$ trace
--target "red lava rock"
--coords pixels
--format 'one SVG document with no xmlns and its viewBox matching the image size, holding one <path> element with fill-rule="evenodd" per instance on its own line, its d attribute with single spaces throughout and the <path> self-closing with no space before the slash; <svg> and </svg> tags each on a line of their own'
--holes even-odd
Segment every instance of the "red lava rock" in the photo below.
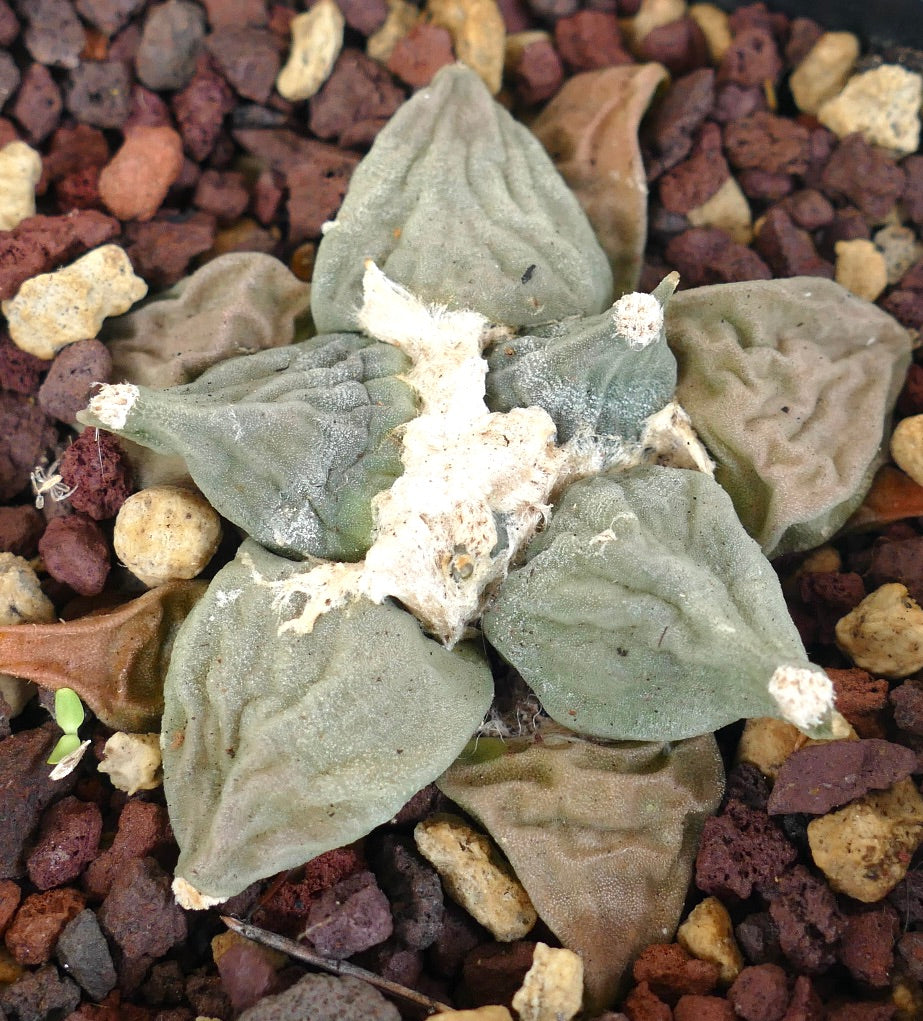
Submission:
<svg viewBox="0 0 923 1021">
<path fill-rule="evenodd" d="M 204 0 L 204 5 L 207 13 L 209 25 L 215 30 L 226 27 L 243 26 L 261 27 L 267 24 L 268 16 L 265 0 Z"/>
<path fill-rule="evenodd" d="M 673 238 L 666 247 L 667 262 L 678 270 L 684 283 L 690 287 L 755 279 L 771 279 L 773 273 L 756 252 L 732 239 L 720 229 L 703 227 L 687 230 Z"/>
<path fill-rule="evenodd" d="M 870 239 L 871 233 L 869 226 L 864 217 L 858 210 L 852 207 L 844 207 L 836 210 L 834 217 L 830 224 L 818 231 L 818 249 L 826 258 L 831 259 L 835 258 L 835 245 L 838 240 Z"/>
<path fill-rule="evenodd" d="M 166 102 L 156 93 L 136 83 L 132 87 L 130 93 L 130 108 L 128 116 L 123 126 L 123 132 L 138 126 L 172 126 L 170 110 Z"/>
<path fill-rule="evenodd" d="M 509 1006 L 525 975 L 531 966 L 536 943 L 528 941 L 519 940 L 504 944 L 492 942 L 474 948 L 465 956 L 462 968 L 463 980 L 472 1007 L 495 1004 Z"/>
<path fill-rule="evenodd" d="M 704 34 L 696 21 L 690 15 L 657 27 L 643 38 L 638 47 L 638 56 L 641 60 L 658 62 L 666 66 L 672 75 L 681 76 L 705 65 L 708 60 L 708 49 Z"/>
<path fill-rule="evenodd" d="M 839 958 L 856 980 L 875 988 L 884 988 L 890 985 L 894 963 L 894 945 L 900 931 L 900 921 L 897 912 L 887 901 L 846 914 L 839 952 Z"/>
<path fill-rule="evenodd" d="M 725 797 L 725 801 L 736 800 L 759 811 L 765 812 L 771 788 L 771 782 L 757 767 L 749 763 L 742 762 L 733 764 L 727 775 Z"/>
<path fill-rule="evenodd" d="M 230 1013 L 230 1002 L 222 987 L 220 977 L 214 974 L 194 973 L 187 977 L 185 989 L 186 998 L 199 1016 L 227 1018 Z"/>
<path fill-rule="evenodd" d="M 0 0 L 0 46 L 8 46 L 14 42 L 20 32 L 20 26 L 16 16 L 9 4 L 4 0 Z"/>
<path fill-rule="evenodd" d="M 760 110 L 725 124 L 723 135 L 724 146 L 729 162 L 738 169 L 758 169 L 772 173 L 801 174 L 808 168 L 810 134 L 806 128 L 796 122 L 778 116 L 767 111 Z"/>
<path fill-rule="evenodd" d="M 781 766 L 769 799 L 768 811 L 771 815 L 797 813 L 822 815 L 873 790 L 884 790 L 910 775 L 916 769 L 916 757 L 912 750 L 902 745 L 878 739 L 830 741 L 796 750 Z"/>
<path fill-rule="evenodd" d="M 69 796 L 54 804 L 45 812 L 37 841 L 27 860 L 27 869 L 30 879 L 39 890 L 45 890 L 68 883 L 78 877 L 86 864 L 97 856 L 102 827 L 102 817 L 98 806 Z"/>
<path fill-rule="evenodd" d="M 436 940 L 444 920 L 444 902 L 440 879 L 434 869 L 426 863 L 407 841 L 392 835 L 383 837 L 372 859 L 379 882 L 390 901 L 395 937 L 408 947 L 421 950 L 429 946 Z"/>
<path fill-rule="evenodd" d="M 580 6 L 579 0 L 527 0 L 529 10 L 540 18 L 553 23 L 562 18 L 569 17 L 576 13 Z"/>
<path fill-rule="evenodd" d="M 763 89 L 756 86 L 744 86 L 731 82 L 716 82 L 715 99 L 709 114 L 710 118 L 720 124 L 724 124 L 744 118 L 758 111 L 767 109 L 766 97 Z"/>
<path fill-rule="evenodd" d="M 148 976 L 141 989 L 141 993 L 146 1003 L 157 1006 L 178 1004 L 183 1000 L 185 977 L 178 961 L 170 959 L 166 959 L 153 965 Z"/>
<path fill-rule="evenodd" d="M 677 943 L 669 944 L 652 944 L 642 950 L 633 965 L 633 976 L 636 982 L 647 984 L 654 994 L 668 1003 L 672 1003 L 680 996 L 686 994 L 704 995 L 711 992 L 717 986 L 720 970 L 716 963 L 694 958 Z"/>
<path fill-rule="evenodd" d="M 85 39 L 83 29 L 70 0 L 34 0 L 30 4 L 22 6 L 21 11 L 29 22 L 22 37 L 26 48 L 34 60 L 45 66 L 72 69 L 78 66 Z"/>
<path fill-rule="evenodd" d="M 207 157 L 214 147 L 221 131 L 223 119 L 234 107 L 234 97 L 231 88 L 221 76 L 201 62 L 193 78 L 184 89 L 173 96 L 171 103 L 186 150 L 193 159 L 201 161 Z"/>
<path fill-rule="evenodd" d="M 126 65 L 119 61 L 85 61 L 71 72 L 65 104 L 69 112 L 80 121 L 99 128 L 121 128 L 130 114 L 131 102 L 131 82 Z"/>
<path fill-rule="evenodd" d="M 865 671 L 858 668 L 842 669 L 827 667 L 826 671 L 834 686 L 837 709 L 853 727 L 860 738 L 876 738 L 884 736 L 883 711 L 888 701 L 888 684 L 886 680 L 874 678 Z"/>
<path fill-rule="evenodd" d="M 25 966 L 37 966 L 49 961 L 61 932 L 66 924 L 85 908 L 85 899 L 79 891 L 66 887 L 29 895 L 22 902 L 4 936 L 6 947 L 17 962 Z"/>
<path fill-rule="evenodd" d="M 255 1004 L 263 997 L 278 990 L 277 970 L 264 948 L 249 941 L 232 944 L 217 960 L 217 966 L 223 988 L 235 1012 L 240 1012 Z"/>
<path fill-rule="evenodd" d="M 217 217 L 220 221 L 229 222 L 240 216 L 248 205 L 250 196 L 247 190 L 244 174 L 236 171 L 227 171 L 205 170 L 197 182 L 193 201 L 196 207 Z"/>
<path fill-rule="evenodd" d="M 728 990 L 728 998 L 733 1007 L 735 1015 L 747 1021 L 781 1021 L 789 1001 L 789 993 L 786 972 L 780 967 L 773 964 L 764 964 L 743 968 Z"/>
<path fill-rule="evenodd" d="M 7 53 L 0 50 L 0 109 L 4 106 L 8 100 L 16 91 L 20 84 L 21 76 L 18 67 L 12 57 Z M 5 141 L 0 144 L 6 145 Z"/>
<path fill-rule="evenodd" d="M 154 288 L 170 287 L 184 276 L 193 258 L 211 248 L 214 243 L 217 226 L 215 216 L 198 210 L 190 216 L 128 224 L 125 232 L 126 250 L 136 273 L 140 275 Z"/>
<path fill-rule="evenodd" d="M 108 209 L 122 220 L 150 220 L 158 210 L 169 188 L 178 176 L 182 167 L 182 139 L 176 131 L 166 126 L 138 126 L 127 132 L 123 145 L 102 171 L 99 180 L 100 197 Z"/>
<path fill-rule="evenodd" d="M 124 864 L 132 859 L 154 857 L 163 860 L 168 849 L 173 847 L 173 839 L 165 807 L 153 803 L 135 800 L 128 800 L 119 817 L 117 833 L 111 847 L 90 863 L 82 878 L 83 887 L 92 898 L 101 899 L 106 897 L 111 887 L 114 876 Z"/>
<path fill-rule="evenodd" d="M 624 1005 L 625 1011 L 630 1021 L 672 1021 L 674 1015 L 670 1007 L 656 996 L 645 981 L 632 988 L 626 999 Z"/>
<path fill-rule="evenodd" d="M 13 230 L 0 233 L 0 300 L 13 297 L 22 283 L 33 276 L 46 272 L 94 247 L 103 244 L 116 236 L 120 229 L 117 221 L 99 212 L 81 210 L 53 217 L 39 215 L 25 219 Z"/>
<path fill-rule="evenodd" d="M 892 1021 L 895 1017 L 897 1010 L 896 1004 L 891 1003 L 852 1002 L 852 1003 L 828 1004 L 824 1021 Z"/>
<path fill-rule="evenodd" d="M 334 216 L 341 203 L 353 171 L 359 160 L 357 156 L 321 143 L 316 143 L 316 148 L 311 147 L 309 160 L 286 172 L 286 182 L 289 193 L 287 208 L 289 220 L 289 244 L 296 244 L 306 240 L 320 238 L 322 224 Z"/>
<path fill-rule="evenodd" d="M 834 266 L 820 257 L 809 233 L 796 227 L 786 212 L 776 205 L 766 215 L 754 243 L 755 249 L 771 268 L 775 277 L 812 276 L 822 276 L 832 280 L 834 274 Z"/>
<path fill-rule="evenodd" d="M 280 53 L 272 33 L 267 30 L 237 26 L 220 28 L 205 38 L 205 46 L 228 83 L 243 97 L 264 104 L 270 96 L 281 65 Z"/>
<path fill-rule="evenodd" d="M 19 905 L 21 897 L 21 887 L 10 879 L 0 880 L 0 935 L 5 932 Z"/>
<path fill-rule="evenodd" d="M 515 85 L 517 95 L 522 102 L 528 105 L 533 105 L 545 102 L 557 93 L 564 81 L 565 72 L 560 56 L 548 38 L 537 38 L 524 47 L 515 62 L 510 64 L 506 72 Z"/>
<path fill-rule="evenodd" d="M 574 72 L 592 70 L 632 62 L 632 58 L 623 47 L 618 21 L 614 15 L 600 11 L 582 10 L 556 21 L 553 32 L 555 45 L 565 64 Z"/>
<path fill-rule="evenodd" d="M 904 173 L 885 150 L 869 145 L 860 133 L 854 133 L 843 139 L 833 151 L 822 173 L 822 182 L 825 192 L 835 199 L 850 201 L 866 217 L 875 223 L 884 220 L 904 191 Z"/>
<path fill-rule="evenodd" d="M 116 438 L 110 434 L 96 429 L 87 429 L 72 442 L 60 459 L 59 472 L 65 484 L 75 490 L 68 499 L 75 510 L 82 511 L 96 521 L 112 518 L 133 490 L 130 466 Z"/>
<path fill-rule="evenodd" d="M 767 911 L 749 913 L 735 928 L 735 936 L 746 958 L 751 964 L 780 963 L 784 958 L 779 942 L 779 929 Z"/>
<path fill-rule="evenodd" d="M 486 939 L 488 934 L 472 917 L 451 902 L 446 902 L 443 923 L 434 943 L 427 949 L 427 963 L 430 969 L 440 976 L 452 979 L 460 970 L 467 954 Z"/>
<path fill-rule="evenodd" d="M 788 841 L 780 827 L 766 814 L 735 800 L 729 800 L 720 814 L 705 820 L 696 863 L 696 886 L 705 893 L 732 900 L 749 898 L 754 889 L 764 894 L 773 889 L 784 870 L 797 859 L 797 851 Z"/>
<path fill-rule="evenodd" d="M 170 886 L 170 878 L 153 858 L 136 858 L 123 863 L 114 875 L 110 889 L 97 914 L 101 927 L 116 943 L 124 955 L 130 959 L 163 956 L 177 943 L 185 939 L 187 934 L 186 916 L 175 901 Z"/>
<path fill-rule="evenodd" d="M 901 198 L 907 217 L 917 226 L 923 225 L 923 155 L 912 154 L 902 160 L 900 166 L 904 173 L 904 183 Z"/>
<path fill-rule="evenodd" d="M 357 957 L 357 963 L 389 980 L 413 988 L 417 987 L 423 970 L 423 953 L 419 950 L 406 947 L 397 939 L 389 939 Z"/>
<path fill-rule="evenodd" d="M 730 1002 L 720 997 L 692 995 L 687 994 L 680 998 L 673 1009 L 673 1015 L 674 1021 L 736 1021 L 736 1016 Z"/>
<path fill-rule="evenodd" d="M 919 330 L 923 325 L 923 293 L 918 291 L 902 290 L 894 290 L 881 303 L 882 308 L 897 319 L 905 328 Z"/>
<path fill-rule="evenodd" d="M 28 559 L 37 553 L 39 539 L 45 526 L 45 520 L 32 504 L 16 506 L 0 506 L 0 551 L 13 553 Z"/>
<path fill-rule="evenodd" d="M 53 188 L 57 206 L 60 210 L 85 209 L 99 208 L 102 204 L 99 194 L 98 184 L 101 167 L 93 165 L 89 165 L 64 176 L 54 183 Z"/>
<path fill-rule="evenodd" d="M 137 76 L 146 87 L 153 90 L 172 90 L 185 88 L 195 70 L 197 57 L 205 35 L 205 16 L 200 6 L 187 0 L 169 0 L 149 8 L 135 59 Z"/>
<path fill-rule="evenodd" d="M 835 948 L 843 929 L 843 920 L 830 887 L 811 873 L 803 865 L 796 865 L 778 879 L 775 889 L 766 894 L 771 898 L 769 911 L 779 930 L 779 945 L 790 962 L 800 972 L 807 974 L 818 974 L 828 969 L 835 959 Z"/>
<path fill-rule="evenodd" d="M 405 91 L 395 84 L 386 70 L 359 50 L 347 48 L 341 54 L 332 73 L 319 91 L 309 102 L 309 127 L 313 134 L 324 140 L 337 139 L 340 146 L 366 148 L 405 99 Z M 432 73 L 445 64 L 454 61 L 450 44 L 447 59 L 432 67 Z M 448 34 L 444 29 L 428 26 L 435 32 Z"/>
<path fill-rule="evenodd" d="M 388 9 L 385 0 L 340 0 L 339 5 L 347 25 L 365 36 L 371 35 L 381 27 L 387 16 Z"/>
<path fill-rule="evenodd" d="M 67 424 L 74 425 L 76 413 L 85 408 L 94 388 L 94 383 L 109 383 L 112 367 L 112 359 L 106 346 L 95 338 L 76 342 L 63 348 L 52 362 L 46 378 L 38 391 L 39 404 L 47 415 Z"/>
<path fill-rule="evenodd" d="M 6 391 L 0 391 L 0 500 L 9 501 L 29 486 L 30 472 L 55 445 L 57 438 L 54 428 L 42 410 L 21 395 Z"/>
<path fill-rule="evenodd" d="M 718 68 L 718 80 L 733 82 L 740 85 L 762 87 L 766 82 L 777 83 L 782 70 L 782 62 L 775 40 L 770 32 L 761 28 L 748 28 L 735 35 Z"/>
<path fill-rule="evenodd" d="M 877 540 L 873 546 L 871 561 L 865 575 L 871 591 L 888 582 L 900 582 L 906 586 L 912 598 L 918 601 L 923 600 L 923 536 L 917 536 L 899 541 Z"/>
<path fill-rule="evenodd" d="M 792 176 L 784 173 L 776 173 L 754 168 L 738 172 L 737 180 L 743 192 L 748 198 L 765 202 L 776 202 L 788 196 L 794 189 L 794 180 Z"/>
<path fill-rule="evenodd" d="M 785 48 L 785 58 L 788 65 L 793 68 L 800 64 L 807 55 L 824 32 L 824 28 L 812 19 L 805 17 L 792 18 L 789 38 Z"/>
<path fill-rule="evenodd" d="M 862 578 L 854 572 L 808 572 L 801 576 L 799 587 L 800 597 L 815 619 L 818 641 L 828 644 L 835 644 L 835 626 L 838 620 L 851 611 L 867 594 Z"/>
<path fill-rule="evenodd" d="M 252 198 L 252 210 L 257 219 L 263 226 L 267 226 L 274 220 L 280 203 L 284 195 L 284 190 L 277 174 L 273 170 L 266 169 L 261 171 L 254 184 Z"/>
<path fill-rule="evenodd" d="M 9 986 L 0 986 L 0 1010 L 21 1021 L 43 1021 L 48 1018 L 61 1017 L 75 1009 L 80 1000 L 80 989 L 71 979 L 61 976 L 55 966 L 47 965 L 34 971 L 28 971 Z"/>
<path fill-rule="evenodd" d="M 912 977 L 919 981 L 923 978 L 923 931 L 903 932 L 897 944 L 898 952 Z"/>
<path fill-rule="evenodd" d="M 23 128 L 30 143 L 37 144 L 44 140 L 55 128 L 60 116 L 63 104 L 60 90 L 48 70 L 42 64 L 34 63 L 24 72 L 15 101 L 8 111 Z"/>
<path fill-rule="evenodd" d="M 393 922 L 389 904 L 371 872 L 363 871 L 354 874 L 323 891 L 310 907 L 303 937 L 312 943 L 318 953 L 328 958 L 343 959 L 384 941 L 393 933 Z"/>
<path fill-rule="evenodd" d="M 831 223 L 835 214 L 833 206 L 823 194 L 815 189 L 802 189 L 786 197 L 782 202 L 782 206 L 796 226 L 807 231 L 814 231 Z"/>
<path fill-rule="evenodd" d="M 409 33 L 398 41 L 387 61 L 387 70 L 415 89 L 428 85 L 435 73 L 442 67 L 453 62 L 455 58 L 451 36 L 445 28 L 427 23 L 422 23 L 413 27 Z M 321 138 L 331 137 L 320 133 Z"/>
<path fill-rule="evenodd" d="M 103 589 L 110 570 L 110 556 L 109 545 L 104 534 L 95 521 L 83 514 L 77 513 L 62 517 L 57 517 L 50 521 L 39 543 L 39 549 L 48 572 L 53 578 L 67 585 L 80 595 L 91 596 L 99 594 Z"/>
<path fill-rule="evenodd" d="M 78 11 L 84 19 L 97 28 L 108 38 L 116 35 L 125 25 L 134 13 L 142 6 L 143 0 L 76 0 L 76 6 Z"/>
<path fill-rule="evenodd" d="M 662 173 L 682 160 L 692 150 L 693 140 L 713 104 L 715 96 L 713 68 L 702 68 L 680 78 L 672 84 L 662 99 L 657 101 L 642 126 L 642 137 L 648 180 L 653 181 Z"/>
<path fill-rule="evenodd" d="M 824 1008 L 810 978 L 800 975 L 795 978 L 788 1007 L 782 1021 L 823 1021 L 824 1015 Z"/>
<path fill-rule="evenodd" d="M 912 734 L 923 736 L 923 681 L 913 680 L 908 680 L 899 685 L 890 692 L 889 698 L 893 708 L 895 724 L 901 729 Z"/>
<path fill-rule="evenodd" d="M 898 415 L 903 417 L 923 413 L 923 366 L 912 363 L 909 368 L 903 388 L 898 398 L 896 408 Z"/>
<path fill-rule="evenodd" d="M 0 388 L 26 396 L 34 396 L 38 391 L 41 379 L 48 367 L 48 362 L 22 350 L 14 344 L 5 330 L 0 330 Z"/>
<path fill-rule="evenodd" d="M 701 205 L 715 194 L 730 176 L 730 171 L 721 151 L 721 138 L 718 126 L 706 122 L 690 157 L 677 164 L 661 176 L 658 183 L 660 201 L 668 212 L 685 214 Z"/>
</svg>

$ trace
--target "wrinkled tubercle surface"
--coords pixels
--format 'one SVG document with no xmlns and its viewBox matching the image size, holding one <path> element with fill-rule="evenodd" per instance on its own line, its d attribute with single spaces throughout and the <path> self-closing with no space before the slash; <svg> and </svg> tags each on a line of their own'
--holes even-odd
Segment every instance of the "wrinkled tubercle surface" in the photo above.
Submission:
<svg viewBox="0 0 923 1021">
<path fill-rule="evenodd" d="M 255 881 L 353 841 L 387 820 L 416 792 L 445 770 L 459 753 L 490 705 L 493 687 L 489 668 L 479 650 L 451 652 L 424 636 L 416 620 L 390 601 L 378 606 L 362 598 L 322 616 L 308 635 L 284 626 L 299 610 L 298 601 L 286 598 L 293 576 L 313 566 L 278 558 L 247 539 L 234 560 L 217 574 L 208 591 L 177 637 L 166 685 L 162 740 L 165 788 L 171 820 L 181 851 L 176 874 L 205 898 L 225 900 Z"/>
<path fill-rule="evenodd" d="M 608 263 L 580 206 L 533 135 L 494 101 L 477 75 L 459 64 L 441 69 L 429 85 L 402 106 L 377 137 L 371 151 L 357 167 L 336 220 L 327 229 L 318 250 L 312 286 L 312 311 L 318 331 L 355 330 L 365 261 L 371 258 L 387 276 L 425 301 L 443 304 L 451 309 L 474 309 L 494 322 L 517 327 L 557 321 L 569 315 L 598 313 L 611 301 L 612 279 Z"/>
</svg>

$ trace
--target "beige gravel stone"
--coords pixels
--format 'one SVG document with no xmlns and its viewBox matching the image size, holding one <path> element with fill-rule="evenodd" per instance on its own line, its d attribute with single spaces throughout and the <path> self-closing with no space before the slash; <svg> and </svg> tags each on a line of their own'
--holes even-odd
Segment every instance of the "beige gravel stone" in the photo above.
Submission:
<svg viewBox="0 0 923 1021">
<path fill-rule="evenodd" d="M 398 42 L 408 34 L 420 19 L 420 12 L 416 5 L 406 0 L 387 0 L 388 13 L 382 26 L 367 39 L 366 52 L 369 57 L 385 65 Z"/>
<path fill-rule="evenodd" d="M 923 840 L 923 801 L 912 780 L 907 777 L 884 792 L 874 792 L 847 805 L 843 808 L 814 820 L 807 826 L 808 839 L 814 862 L 824 873 L 833 889 L 866 903 L 878 901 L 889 893 L 905 875 L 911 858 Z"/>
<path fill-rule="evenodd" d="M 883 255 L 873 242 L 865 239 L 839 240 L 835 245 L 835 281 L 859 297 L 874 302 L 887 287 L 887 266 Z"/>
<path fill-rule="evenodd" d="M 221 538 L 220 517 L 200 494 L 179 486 L 156 486 L 137 492 L 127 499 L 120 509 L 116 518 L 113 536 L 114 549 L 121 562 L 146 585 L 153 587 L 167 582 L 194 578 L 203 570 L 217 549 Z"/>
<path fill-rule="evenodd" d="M 731 985 L 745 964 L 742 954 L 734 936 L 733 923 L 727 910 L 716 897 L 708 897 L 694 907 L 677 931 L 677 940 L 686 951 L 696 958 L 717 964 L 720 969 L 719 981 L 724 985 Z"/>
<path fill-rule="evenodd" d="M 35 214 L 35 187 L 41 177 L 42 163 L 39 154 L 23 141 L 12 141 L 0 149 L 0 231 L 12 230 L 23 220 Z"/>
<path fill-rule="evenodd" d="M 795 103 L 801 111 L 815 114 L 822 104 L 836 96 L 844 87 L 860 52 L 859 38 L 848 32 L 826 32 L 821 36 L 791 75 L 789 81 Z"/>
<path fill-rule="evenodd" d="M 343 44 L 345 20 L 335 0 L 320 0 L 313 7 L 293 19 L 290 27 L 292 42 L 288 60 L 277 77 L 276 89 L 287 100 L 296 102 L 308 99 L 317 92 L 330 75 Z"/>
<path fill-rule="evenodd" d="M 729 19 L 727 13 L 712 3 L 696 3 L 689 7 L 688 13 L 698 25 L 705 37 L 710 62 L 715 66 L 719 65 L 732 41 L 732 35 L 729 25 Z"/>
<path fill-rule="evenodd" d="M 505 24 L 496 0 L 427 0 L 426 11 L 432 23 L 447 30 L 452 37 L 455 53 L 458 60 L 476 72 L 483 80 L 492 94 L 498 93 L 501 87 L 505 55 Z"/>
<path fill-rule="evenodd" d="M 687 8 L 686 0 L 642 0 L 638 13 L 632 17 L 619 20 L 627 46 L 635 50 L 647 35 L 654 29 L 678 20 L 685 16 Z"/>
<path fill-rule="evenodd" d="M 809 739 L 792 724 L 776 718 L 763 717 L 747 719 L 737 749 L 736 760 L 754 765 L 766 776 L 774 779 L 782 765 L 792 753 L 805 745 Z"/>
<path fill-rule="evenodd" d="M 906 587 L 898 583 L 889 583 L 881 586 L 865 598 L 848 614 L 838 621 L 835 628 L 837 645 L 860 667 L 876 676 L 892 679 L 904 678 L 923 667 L 923 610 L 910 596 Z"/>
<path fill-rule="evenodd" d="M 697 227 L 712 227 L 722 230 L 738 243 L 748 245 L 753 238 L 753 229 L 752 214 L 747 199 L 734 177 L 730 176 L 711 197 L 701 205 L 688 211 L 686 215 L 691 225 Z"/>
<path fill-rule="evenodd" d="M 894 429 L 890 443 L 891 456 L 898 466 L 919 485 L 923 485 L 923 415 L 914 415 L 901 420 Z"/>
<path fill-rule="evenodd" d="M 461 817 L 445 813 L 434 815 L 416 825 L 414 837 L 418 850 L 437 870 L 449 895 L 501 942 L 510 942 L 524 937 L 536 924 L 537 914 L 525 890 L 490 839 L 467 824 Z"/>
<path fill-rule="evenodd" d="M 445 1011 L 437 1013 L 432 1017 L 443 1017 L 448 1018 L 452 1021 L 514 1021 L 507 1007 L 496 1005 L 490 1005 L 474 1009 Z"/>
<path fill-rule="evenodd" d="M 822 105 L 817 112 L 818 120 L 841 138 L 854 132 L 861 132 L 869 144 L 878 145 L 891 150 L 899 157 L 916 151 L 919 143 L 921 94 L 921 76 L 896 65 L 886 64 L 853 77 L 839 94 Z"/>
<path fill-rule="evenodd" d="M 538 942 L 535 949 L 532 964 L 525 976 L 522 985 L 513 997 L 512 1004 L 521 1021 L 570 1021 L 581 1008 L 583 997 L 583 966 L 581 958 L 571 950 L 552 948 L 542 942 Z"/>
<path fill-rule="evenodd" d="M 918 241 L 914 230 L 897 223 L 884 226 L 874 234 L 873 241 L 884 257 L 887 275 L 887 284 L 892 285 L 896 284 L 913 264 L 923 257 L 923 245 Z"/>
<path fill-rule="evenodd" d="M 98 766 L 99 771 L 108 774 L 113 785 L 130 796 L 141 790 L 151 790 L 162 784 L 160 741 L 159 733 L 136 734 L 116 731 L 105 743 L 103 757 Z"/>
<path fill-rule="evenodd" d="M 52 273 L 38 275 L 24 282 L 14 298 L 2 301 L 2 310 L 7 319 L 10 336 L 18 347 L 42 359 L 52 359 L 60 349 L 78 340 L 95 338 L 105 318 L 123 313 L 147 293 L 147 284 L 134 273 L 128 257 L 119 246 L 110 244 L 94 249 L 67 266 Z"/>
<path fill-rule="evenodd" d="M 53 605 L 42 591 L 38 577 L 27 560 L 9 552 L 0 552 L 0 626 L 10 626 L 26 623 L 50 623 L 56 619 Z"/>
</svg>

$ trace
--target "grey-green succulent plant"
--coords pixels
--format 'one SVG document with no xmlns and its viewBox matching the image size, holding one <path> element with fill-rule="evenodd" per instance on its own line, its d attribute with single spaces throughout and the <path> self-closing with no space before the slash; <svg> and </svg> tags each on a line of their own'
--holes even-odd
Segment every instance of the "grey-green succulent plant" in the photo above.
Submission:
<svg viewBox="0 0 923 1021">
<path fill-rule="evenodd" d="M 829 735 L 836 720 L 830 679 L 809 663 L 764 552 L 815 541 L 848 513 L 871 476 L 895 386 L 875 383 L 857 430 L 875 435 L 850 455 L 849 472 L 826 472 L 820 491 L 777 501 L 775 477 L 726 436 L 747 431 L 714 387 L 748 391 L 768 423 L 785 410 L 774 393 L 796 388 L 799 438 L 779 448 L 809 478 L 812 458 L 841 464 L 834 447 L 851 445 L 848 422 L 837 436 L 814 437 L 812 410 L 847 369 L 853 395 L 860 385 L 851 358 L 875 358 L 880 378 L 895 379 L 909 356 L 908 338 L 887 316 L 862 303 L 862 331 L 874 342 L 807 352 L 784 315 L 761 327 L 773 336 L 755 353 L 726 325 L 738 310 L 778 301 L 767 282 L 672 295 L 675 277 L 650 294 L 613 295 L 610 266 L 577 202 L 534 137 L 494 101 L 475 74 L 459 66 L 444 69 L 393 117 L 355 173 L 341 211 L 320 243 L 311 303 L 319 337 L 221 362 L 187 384 L 164 390 L 124 383 L 103 388 L 80 420 L 184 459 L 192 478 L 218 510 L 250 535 L 182 625 L 167 674 L 162 739 L 167 800 L 181 852 L 174 889 L 189 907 L 221 902 L 252 882 L 366 835 L 443 772 L 448 790 L 489 826 L 499 825 L 470 788 L 498 782 L 493 772 L 454 766 L 490 708 L 494 689 L 485 640 L 527 681 L 572 744 L 572 760 L 526 734 L 515 748 L 483 739 L 481 762 L 515 752 L 518 771 L 542 771 L 545 755 L 555 781 L 523 786 L 522 818 L 546 826 L 541 799 L 553 789 L 558 827 L 585 825 L 585 806 L 565 788 L 590 768 L 612 776 L 614 798 L 653 771 L 689 793 L 676 801 L 652 862 L 677 885 L 668 902 L 679 911 L 701 821 L 720 798 L 721 772 L 711 732 L 744 716 L 780 715 L 815 736 Z M 803 280 L 786 290 L 806 336 L 846 293 L 825 281 L 811 297 Z M 555 902 L 541 880 L 543 843 L 510 834 L 504 844 L 539 903 Z M 674 397 L 678 368 L 664 323 L 677 323 L 682 392 L 717 464 L 717 474 Z M 712 386 L 707 356 L 691 345 L 693 328 L 717 334 L 724 360 Z M 617 847 L 599 872 L 627 880 Z M 604 1000 L 613 990 L 612 974 L 598 978 L 590 999 Z M 580 944 L 572 925 L 549 913 L 563 940 Z M 618 841 L 647 840 L 620 821 Z M 636 755 L 625 742 L 653 742 Z"/>
</svg>

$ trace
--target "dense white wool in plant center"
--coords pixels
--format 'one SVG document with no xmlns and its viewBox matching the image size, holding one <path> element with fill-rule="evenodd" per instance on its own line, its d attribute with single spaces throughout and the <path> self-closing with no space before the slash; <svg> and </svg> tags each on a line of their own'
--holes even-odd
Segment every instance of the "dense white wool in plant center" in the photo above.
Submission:
<svg viewBox="0 0 923 1021">
<path fill-rule="evenodd" d="M 768 684 L 769 693 L 776 703 L 784 719 L 803 730 L 810 730 L 830 720 L 834 707 L 834 690 L 831 680 L 821 671 L 802 667 L 780 666 L 774 672 Z"/>
<path fill-rule="evenodd" d="M 656 297 L 650 294 L 634 292 L 626 294 L 619 298 L 612 307 L 611 313 L 617 333 L 627 338 L 629 347 L 638 351 L 659 340 L 663 326 L 663 307 Z"/>
<path fill-rule="evenodd" d="M 98 392 L 89 400 L 87 410 L 101 422 L 104 427 L 114 430 L 118 430 L 124 428 L 128 415 L 140 395 L 137 386 L 127 383 L 118 384 L 102 384 Z"/>
</svg>

